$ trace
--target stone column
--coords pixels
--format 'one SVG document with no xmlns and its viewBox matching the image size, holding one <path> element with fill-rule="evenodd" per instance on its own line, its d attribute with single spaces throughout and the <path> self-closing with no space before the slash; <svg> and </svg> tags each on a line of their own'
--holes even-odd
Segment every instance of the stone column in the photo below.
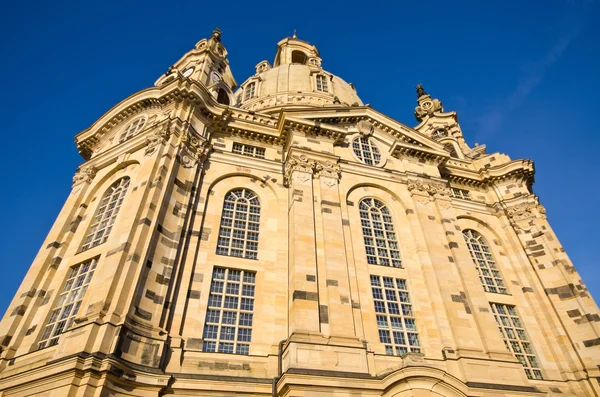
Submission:
<svg viewBox="0 0 600 397">
<path fill-rule="evenodd" d="M 315 176 L 318 183 L 315 183 L 315 210 L 317 246 L 318 280 L 320 302 L 320 320 L 323 333 L 334 337 L 351 338 L 358 342 L 355 331 L 350 294 L 350 287 L 347 258 L 342 219 L 339 188 L 339 180 L 341 173 L 338 166 L 331 160 L 325 160 L 316 164 Z"/>
<path fill-rule="evenodd" d="M 289 335 L 291 339 L 299 335 L 294 334 L 320 334 L 319 301 L 317 282 L 314 207 L 313 184 L 313 176 L 314 162 L 308 159 L 306 155 L 290 151 L 285 167 L 285 180 L 288 187 L 289 197 L 288 225 L 289 237 Z"/>
</svg>

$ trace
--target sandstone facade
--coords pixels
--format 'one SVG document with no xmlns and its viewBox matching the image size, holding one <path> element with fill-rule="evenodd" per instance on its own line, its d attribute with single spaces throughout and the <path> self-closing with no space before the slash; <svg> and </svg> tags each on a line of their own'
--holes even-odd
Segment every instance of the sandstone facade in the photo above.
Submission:
<svg viewBox="0 0 600 397">
<path fill-rule="evenodd" d="M 434 396 L 595 396 L 600 394 L 600 334 L 598 308 L 546 220 L 545 210 L 532 191 L 534 163 L 466 145 L 455 112 L 447 112 L 418 85 L 417 127 L 408 127 L 362 104 L 353 85 L 324 70 L 318 49 L 294 36 L 280 41 L 274 63 L 259 62 L 255 74 L 237 88 L 218 29 L 179 60 L 154 85 L 122 101 L 75 138 L 84 162 L 75 174 L 72 191 L 0 325 L 0 396 Z"/>
</svg>

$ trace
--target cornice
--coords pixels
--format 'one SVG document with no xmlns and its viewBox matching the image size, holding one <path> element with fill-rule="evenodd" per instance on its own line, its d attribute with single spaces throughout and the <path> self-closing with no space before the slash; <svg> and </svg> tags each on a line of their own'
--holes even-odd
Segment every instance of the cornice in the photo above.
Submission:
<svg viewBox="0 0 600 397">
<path fill-rule="evenodd" d="M 479 170 L 460 168 L 449 162 L 446 163 L 443 170 L 443 176 L 447 178 L 452 182 L 462 183 L 462 184 L 481 187 L 506 180 L 511 179 L 521 179 L 533 184 L 534 174 L 534 164 L 531 160 L 523 159 L 518 159 L 497 166 L 480 168 Z"/>
</svg>

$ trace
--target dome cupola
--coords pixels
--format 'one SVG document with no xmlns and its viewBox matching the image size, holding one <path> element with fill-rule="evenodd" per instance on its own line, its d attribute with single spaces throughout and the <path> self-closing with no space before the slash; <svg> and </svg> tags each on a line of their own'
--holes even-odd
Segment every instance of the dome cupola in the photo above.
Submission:
<svg viewBox="0 0 600 397">
<path fill-rule="evenodd" d="M 249 110 L 267 112 L 278 111 L 284 108 L 301 108 L 335 106 L 363 106 L 362 102 L 358 96 L 353 85 L 334 75 L 324 70 L 318 49 L 313 45 L 303 40 L 298 39 L 294 33 L 293 37 L 288 37 L 278 42 L 278 49 L 272 67 L 267 60 L 257 63 L 255 75 L 246 80 L 235 94 L 236 106 Z"/>
</svg>

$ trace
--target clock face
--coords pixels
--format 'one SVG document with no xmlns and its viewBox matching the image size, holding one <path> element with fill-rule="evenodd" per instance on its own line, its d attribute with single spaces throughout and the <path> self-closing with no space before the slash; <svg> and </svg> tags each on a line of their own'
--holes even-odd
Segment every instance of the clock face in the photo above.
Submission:
<svg viewBox="0 0 600 397">
<path fill-rule="evenodd" d="M 213 72 L 211 76 L 211 80 L 216 83 L 217 82 L 221 80 L 221 76 L 218 73 L 214 72 Z"/>
<path fill-rule="evenodd" d="M 194 71 L 194 67 L 190 67 L 188 68 L 182 73 L 184 78 L 185 76 L 186 78 L 190 76 L 193 72 Z"/>
</svg>

